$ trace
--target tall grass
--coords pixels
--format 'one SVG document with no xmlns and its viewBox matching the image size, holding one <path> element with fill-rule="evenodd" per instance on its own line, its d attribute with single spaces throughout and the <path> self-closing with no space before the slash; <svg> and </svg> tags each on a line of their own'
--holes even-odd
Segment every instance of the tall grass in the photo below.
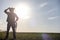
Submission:
<svg viewBox="0 0 60 40">
<path fill-rule="evenodd" d="M 17 40 L 42 40 L 42 34 L 44 33 L 16 33 Z M 48 33 L 46 34 L 50 35 L 53 40 L 60 40 L 60 33 Z M 6 32 L 0 32 L 0 39 L 4 39 L 6 34 Z M 9 39 L 12 40 L 13 36 L 13 33 L 11 31 L 9 34 Z"/>
</svg>

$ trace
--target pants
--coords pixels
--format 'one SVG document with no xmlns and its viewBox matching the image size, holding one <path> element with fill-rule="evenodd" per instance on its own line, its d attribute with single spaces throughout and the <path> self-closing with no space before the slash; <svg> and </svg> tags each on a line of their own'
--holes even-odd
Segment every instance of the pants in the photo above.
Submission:
<svg viewBox="0 0 60 40">
<path fill-rule="evenodd" d="M 7 26 L 6 38 L 4 39 L 8 39 L 8 38 L 10 27 L 12 27 L 13 33 L 13 39 L 16 39 L 16 29 L 17 23 L 8 23 Z"/>
</svg>

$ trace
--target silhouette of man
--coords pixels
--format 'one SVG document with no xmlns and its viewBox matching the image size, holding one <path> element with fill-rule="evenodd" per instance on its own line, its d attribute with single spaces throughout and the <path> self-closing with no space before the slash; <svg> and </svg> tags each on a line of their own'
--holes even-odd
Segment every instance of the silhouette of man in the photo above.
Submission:
<svg viewBox="0 0 60 40">
<path fill-rule="evenodd" d="M 18 20 L 18 16 L 14 13 L 14 9 L 16 8 L 8 8 L 3 11 L 8 15 L 7 20 L 7 30 L 5 40 L 8 40 L 8 38 L 10 27 L 12 27 L 13 33 L 13 39 L 16 40 L 16 29 L 17 23 L 16 23 Z M 9 10 L 9 11 L 8 12 L 8 10 Z"/>
</svg>

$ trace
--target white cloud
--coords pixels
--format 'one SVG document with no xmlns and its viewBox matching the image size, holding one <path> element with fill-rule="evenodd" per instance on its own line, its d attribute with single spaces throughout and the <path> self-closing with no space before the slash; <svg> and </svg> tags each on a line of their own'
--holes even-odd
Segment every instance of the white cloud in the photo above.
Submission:
<svg viewBox="0 0 60 40">
<path fill-rule="evenodd" d="M 53 20 L 57 18 L 57 16 L 53 17 L 49 17 L 48 20 Z"/>
<path fill-rule="evenodd" d="M 48 13 L 52 12 L 56 9 L 52 9 L 48 11 Z"/>
<path fill-rule="evenodd" d="M 41 8 L 47 5 L 47 2 L 40 4 L 40 8 Z"/>
<path fill-rule="evenodd" d="M 55 9 L 57 8 L 52 8 L 54 9 L 51 9 L 47 12 L 49 13 L 57 10 Z"/>
</svg>

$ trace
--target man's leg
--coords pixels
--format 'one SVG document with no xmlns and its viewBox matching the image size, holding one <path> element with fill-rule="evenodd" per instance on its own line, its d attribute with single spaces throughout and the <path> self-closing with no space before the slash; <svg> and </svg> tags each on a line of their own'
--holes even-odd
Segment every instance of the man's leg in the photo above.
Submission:
<svg viewBox="0 0 60 40">
<path fill-rule="evenodd" d="M 16 40 L 16 33 L 15 22 L 12 26 L 13 34 L 13 39 Z"/>
<path fill-rule="evenodd" d="M 7 26 L 7 30 L 5 40 L 7 40 L 9 35 L 10 25 L 8 22 Z"/>
</svg>

